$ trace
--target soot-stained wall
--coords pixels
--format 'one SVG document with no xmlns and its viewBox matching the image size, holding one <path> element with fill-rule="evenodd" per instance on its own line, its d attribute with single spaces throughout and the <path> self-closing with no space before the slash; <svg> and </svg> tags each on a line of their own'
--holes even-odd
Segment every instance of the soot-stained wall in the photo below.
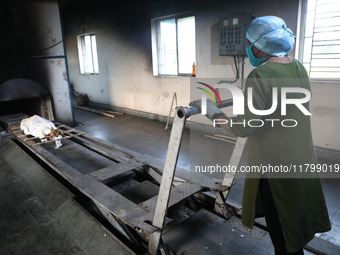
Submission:
<svg viewBox="0 0 340 255">
<path fill-rule="evenodd" d="M 59 121 L 73 125 L 73 116 L 71 104 L 64 46 L 59 9 L 57 0 L 41 1 L 36 0 L 24 1 L 7 0 L 2 2 L 1 7 L 0 22 L 0 26 L 2 33 L 2 39 L 0 43 L 1 52 L 0 65 L 2 71 L 0 74 L 0 82 L 12 79 L 19 78 L 30 79 L 35 81 L 49 90 L 52 96 L 54 111 L 54 118 Z"/>
<path fill-rule="evenodd" d="M 65 27 L 65 41 L 70 73 L 70 79 L 77 91 L 87 94 L 92 102 L 163 116 L 168 115 L 174 93 L 176 92 L 179 105 L 187 106 L 193 96 L 190 92 L 190 87 L 197 81 L 213 79 L 233 80 L 236 74 L 232 57 L 218 56 L 218 23 L 220 17 L 237 13 L 251 13 L 256 16 L 275 15 L 283 18 L 294 33 L 298 33 L 299 1 L 293 0 L 284 1 L 274 0 L 200 1 L 150 1 L 116 1 L 112 4 L 107 1 L 99 1 L 95 3 L 90 1 L 73 2 L 62 7 Z M 152 69 L 151 30 L 151 19 L 186 12 L 194 14 L 196 21 L 196 78 L 153 76 Z M 332 84 L 323 83 L 320 89 L 320 83 L 313 83 L 312 88 L 315 93 L 311 102 L 313 130 L 315 145 L 329 149 L 340 150 L 340 139 L 337 133 L 337 128 L 340 124 L 339 113 L 340 106 L 336 96 L 340 91 L 339 86 Z M 99 75 L 80 75 L 77 45 L 77 36 L 86 33 L 95 33 L 97 40 L 99 67 Z M 253 68 L 246 57 L 245 61 L 244 76 L 245 78 Z M 211 125 L 203 116 L 194 121 Z M 337 123 L 325 127 L 322 123 L 331 119 Z M 241 79 L 234 84 L 241 87 Z M 231 96 L 226 93 L 225 97 Z"/>
</svg>

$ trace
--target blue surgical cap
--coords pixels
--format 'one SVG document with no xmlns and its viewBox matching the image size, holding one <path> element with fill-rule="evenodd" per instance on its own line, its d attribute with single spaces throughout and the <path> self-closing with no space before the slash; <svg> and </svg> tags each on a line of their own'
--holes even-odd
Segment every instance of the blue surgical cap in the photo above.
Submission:
<svg viewBox="0 0 340 255">
<path fill-rule="evenodd" d="M 287 28 L 285 22 L 281 18 L 274 16 L 263 16 L 255 19 L 250 26 L 246 34 L 246 38 L 256 47 L 262 51 L 273 56 L 283 57 L 289 53 L 293 47 L 295 42 L 295 36 L 291 30 Z"/>
</svg>

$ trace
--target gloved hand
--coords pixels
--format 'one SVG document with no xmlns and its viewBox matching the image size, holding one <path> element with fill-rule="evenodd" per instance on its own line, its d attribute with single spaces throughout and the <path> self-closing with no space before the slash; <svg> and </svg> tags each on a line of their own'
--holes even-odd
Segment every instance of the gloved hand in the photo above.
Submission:
<svg viewBox="0 0 340 255">
<path fill-rule="evenodd" d="M 207 102 L 207 110 L 206 117 L 210 119 L 212 121 L 222 115 L 223 116 L 225 116 L 225 114 L 218 108 L 217 107 L 214 103 L 214 102 L 208 99 Z M 199 99 L 200 100 L 195 100 L 189 103 L 189 106 L 193 106 L 198 108 L 201 112 L 201 100 Z"/>
</svg>

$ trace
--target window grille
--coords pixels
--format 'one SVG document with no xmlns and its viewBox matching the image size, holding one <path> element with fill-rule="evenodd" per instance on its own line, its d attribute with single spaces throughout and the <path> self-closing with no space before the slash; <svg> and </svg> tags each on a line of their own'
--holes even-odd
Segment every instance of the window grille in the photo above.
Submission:
<svg viewBox="0 0 340 255">
<path fill-rule="evenodd" d="M 96 36 L 93 34 L 89 34 L 85 35 L 82 35 L 77 37 L 78 43 L 78 52 L 79 56 L 80 72 L 82 74 L 98 74 L 99 72 L 98 59 L 97 53 Z"/>
<path fill-rule="evenodd" d="M 188 17 L 160 19 L 153 22 L 156 36 L 152 41 L 154 50 L 153 51 L 154 75 L 192 75 L 192 67 L 195 62 L 195 19 L 193 15 Z"/>
<path fill-rule="evenodd" d="M 340 79 L 340 0 L 308 0 L 306 11 L 306 17 L 304 35 L 303 57 L 302 61 L 309 74 L 310 78 Z"/>
</svg>

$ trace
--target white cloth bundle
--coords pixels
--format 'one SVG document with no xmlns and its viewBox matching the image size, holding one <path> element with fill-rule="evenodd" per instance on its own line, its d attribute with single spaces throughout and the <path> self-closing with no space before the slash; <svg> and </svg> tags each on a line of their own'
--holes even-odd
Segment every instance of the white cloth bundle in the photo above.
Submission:
<svg viewBox="0 0 340 255">
<path fill-rule="evenodd" d="M 42 141 L 47 141 L 48 136 L 55 140 L 56 145 L 56 149 L 57 149 L 62 146 L 60 139 L 63 137 L 59 134 L 55 135 L 53 131 L 57 130 L 56 126 L 50 121 L 41 117 L 37 115 L 33 116 L 22 120 L 20 124 L 20 129 L 23 130 L 26 135 L 31 135 L 35 137 L 39 137 Z"/>
</svg>

